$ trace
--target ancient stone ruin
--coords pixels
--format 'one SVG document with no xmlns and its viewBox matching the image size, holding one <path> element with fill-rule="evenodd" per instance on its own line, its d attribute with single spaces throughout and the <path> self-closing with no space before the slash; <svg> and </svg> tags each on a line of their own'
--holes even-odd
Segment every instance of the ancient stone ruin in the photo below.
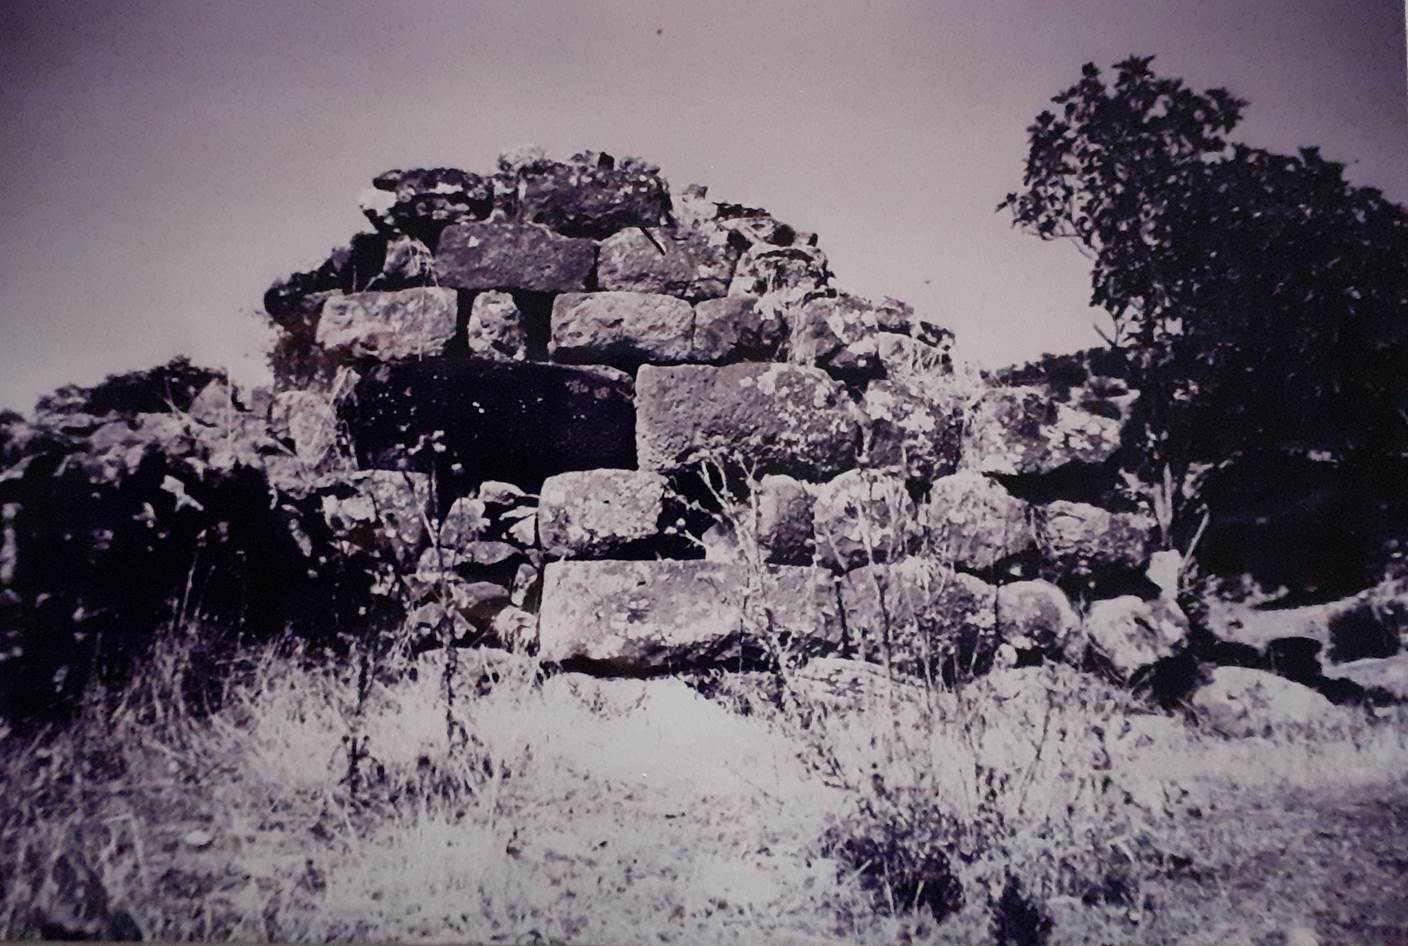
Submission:
<svg viewBox="0 0 1408 946">
<path fill-rule="evenodd" d="M 271 418 L 307 475 L 353 486 L 392 530 L 410 624 L 426 635 L 535 648 L 545 662 L 630 675 L 746 661 L 771 654 L 837 654 L 898 662 L 940 657 L 977 666 L 1057 655 L 1131 676 L 1179 649 L 1187 624 L 1168 592 L 1147 577 L 1155 524 L 1116 488 L 1123 422 L 1136 395 L 1117 378 L 1090 375 L 1078 389 L 996 384 L 954 363 L 952 333 L 897 299 L 863 299 L 838 286 L 817 238 L 758 209 L 714 199 L 699 185 L 674 192 L 653 165 L 589 152 L 560 163 L 535 154 L 503 157 L 490 175 L 435 168 L 381 174 L 362 202 L 375 231 L 358 235 L 318 269 L 294 274 L 268 290 L 265 309 L 280 328 Z"/>
</svg>

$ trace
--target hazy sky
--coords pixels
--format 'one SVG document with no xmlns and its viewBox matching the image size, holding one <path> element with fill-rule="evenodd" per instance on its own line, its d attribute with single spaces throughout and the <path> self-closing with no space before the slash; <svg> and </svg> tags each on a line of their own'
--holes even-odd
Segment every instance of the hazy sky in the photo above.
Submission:
<svg viewBox="0 0 1408 946">
<path fill-rule="evenodd" d="M 968 356 L 991 365 L 1094 343 L 1086 270 L 1074 249 L 1013 232 L 993 206 L 1020 182 L 1026 125 L 1052 94 L 1075 80 L 1085 60 L 1107 65 L 1132 52 L 1158 54 L 1156 68 L 1203 88 L 1222 84 L 1252 102 L 1239 138 L 1277 150 L 1318 143 L 1329 157 L 1351 162 L 1350 176 L 1408 202 L 1408 115 L 1402 0 L 937 0 L 903 3 L 754 1 L 291 2 L 284 0 L 41 3 L 0 1 L 0 405 L 28 409 L 36 395 L 66 381 L 91 383 L 111 371 L 151 365 L 179 352 L 256 377 L 265 336 L 253 313 L 271 279 L 323 255 L 362 225 L 356 196 L 374 174 L 390 167 L 440 164 L 488 169 L 499 150 L 532 142 L 564 155 L 585 147 L 643 156 L 661 165 L 672 184 L 707 183 L 715 197 L 762 205 L 800 228 L 817 231 L 842 285 L 861 293 L 897 295 L 943 317 Z"/>
</svg>

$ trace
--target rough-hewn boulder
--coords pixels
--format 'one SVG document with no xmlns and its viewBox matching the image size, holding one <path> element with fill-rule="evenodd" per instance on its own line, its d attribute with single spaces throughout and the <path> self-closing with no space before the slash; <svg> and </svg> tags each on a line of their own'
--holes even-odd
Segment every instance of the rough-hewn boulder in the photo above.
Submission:
<svg viewBox="0 0 1408 946">
<path fill-rule="evenodd" d="M 815 569 L 772 567 L 750 582 L 750 571 L 743 566 L 701 561 L 557 561 L 546 566 L 539 626 L 539 657 L 552 663 L 586 663 L 603 670 L 624 673 L 656 672 L 769 653 L 769 637 L 776 644 L 824 646 L 838 637 L 829 581 Z"/>
<path fill-rule="evenodd" d="M 1075 654 L 1079 658 L 1081 622 L 1064 591 L 1044 580 L 1011 582 L 998 587 L 996 598 L 996 621 L 998 634 L 1001 639 L 1019 649 L 1037 651 L 1049 655 Z"/>
<path fill-rule="evenodd" d="M 1139 513 L 1113 512 L 1088 504 L 1060 500 L 1040 508 L 1037 517 L 1037 543 L 1046 577 L 1062 582 L 1089 584 L 1100 579 L 1140 579 L 1153 550 L 1155 525 L 1149 517 Z"/>
<path fill-rule="evenodd" d="M 626 290 L 674 295 L 692 302 L 722 296 L 727 292 L 738 251 L 724 239 L 711 239 L 698 231 L 633 227 L 621 230 L 602 242 L 599 249 L 597 276 L 599 286 L 605 290 Z"/>
<path fill-rule="evenodd" d="M 1229 735 L 1248 736 L 1263 734 L 1286 726 L 1305 726 L 1326 723 L 1343 717 L 1342 713 L 1324 696 L 1307 686 L 1264 671 L 1243 667 L 1225 666 L 1212 669 L 1210 680 L 1193 693 L 1190 704 L 1215 728 Z"/>
<path fill-rule="evenodd" d="M 299 460 L 310 469 L 319 465 L 335 449 L 337 428 L 336 416 L 329 398 L 324 395 L 310 391 L 291 390 L 279 393 L 273 400 L 270 411 L 269 422 L 271 435 L 289 440 Z"/>
<path fill-rule="evenodd" d="M 367 292 L 329 297 L 324 303 L 316 334 L 318 343 L 329 349 L 344 350 L 354 356 L 368 356 L 386 360 L 439 355 L 455 333 L 457 322 L 457 298 L 454 290 L 437 288 L 414 288 L 390 292 Z"/>
<path fill-rule="evenodd" d="M 827 479 L 854 465 L 858 436 L 857 416 L 843 389 L 819 369 L 787 365 L 740 364 L 725 366 L 641 367 L 636 383 L 637 420 L 636 433 L 640 467 L 665 472 L 683 472 L 708 459 L 744 458 L 759 473 L 785 473 L 809 480 Z"/>
<path fill-rule="evenodd" d="M 690 304 L 673 296 L 644 292 L 613 291 L 586 293 L 565 293 L 557 296 L 553 304 L 548 352 L 551 358 L 559 363 L 606 364 L 624 368 L 634 368 L 644 363 L 687 361 L 691 354 L 694 314 Z"/>
<path fill-rule="evenodd" d="M 427 536 L 427 508 L 430 497 L 430 482 L 425 474 L 408 471 L 365 470 L 330 473 L 318 486 L 321 514 L 339 540 L 352 543 L 386 560 L 407 563 L 417 561 Z"/>
<path fill-rule="evenodd" d="M 525 317 L 509 293 L 498 291 L 486 291 L 476 295 L 473 301 L 466 328 L 467 347 L 472 354 L 495 359 L 521 361 L 527 357 L 527 331 Z"/>
<path fill-rule="evenodd" d="M 630 377 L 611 369 L 573 367 L 527 362 L 498 363 L 430 360 L 381 365 L 366 374 L 340 408 L 361 466 L 395 468 L 408 463 L 422 469 L 441 468 L 447 476 L 472 482 L 488 479 L 509 480 L 531 488 L 548 475 L 580 469 L 635 467 L 635 420 Z"/>
<path fill-rule="evenodd" d="M 879 562 L 893 561 L 903 556 L 918 537 L 916 508 L 902 479 L 874 470 L 850 470 L 815 488 L 813 519 L 817 555 L 824 565 L 843 570 Z"/>
<path fill-rule="evenodd" d="M 739 360 L 771 361 L 788 333 L 788 326 L 779 308 L 761 303 L 755 296 L 732 295 L 702 301 L 695 306 L 694 328 L 691 361 L 718 363 Z"/>
<path fill-rule="evenodd" d="M 928 481 L 951 473 L 957 468 L 961 449 L 964 411 L 962 400 L 957 394 L 924 391 L 904 383 L 886 380 L 872 382 L 867 388 L 860 406 L 864 416 L 865 462 L 867 466 L 899 470 L 909 479 Z"/>
<path fill-rule="evenodd" d="M 1095 466 L 1111 460 L 1120 445 L 1122 425 L 1119 420 L 1082 411 L 1058 402 L 1045 392 L 1032 386 L 991 389 L 980 401 L 966 428 L 964 446 L 964 464 L 986 473 L 1013 475 L 1045 474 L 1070 465 Z"/>
<path fill-rule="evenodd" d="M 1159 661 L 1174 656 L 1184 646 L 1189 628 L 1188 620 L 1177 605 L 1164 599 L 1148 601 L 1129 594 L 1121 597 L 1094 602 L 1085 618 L 1084 633 L 1092 652 L 1119 676 L 1128 679 Z"/>
<path fill-rule="evenodd" d="M 390 234 L 404 234 L 432 244 L 447 225 L 466 220 L 481 220 L 491 212 L 493 201 L 492 184 L 480 176 L 453 167 L 387 171 L 373 179 L 373 188 L 363 193 L 362 211 L 380 231 Z"/>
<path fill-rule="evenodd" d="M 800 362 L 815 365 L 843 377 L 858 380 L 877 377 L 885 372 L 879 348 L 880 332 L 908 331 L 910 312 L 890 300 L 878 304 L 851 294 L 841 293 L 808 299 L 793 313 L 791 339 L 792 356 Z"/>
<path fill-rule="evenodd" d="M 1361 659 L 1335 666 L 1326 672 L 1331 678 L 1348 680 L 1372 693 L 1379 692 L 1388 694 L 1391 698 L 1402 701 L 1408 701 L 1408 653 L 1390 657 Z"/>
<path fill-rule="evenodd" d="M 604 558 L 622 554 L 657 536 L 664 508 L 667 480 L 659 474 L 647 471 L 599 469 L 559 474 L 548 478 L 542 485 L 537 515 L 537 529 L 542 547 L 551 557 Z"/>
<path fill-rule="evenodd" d="M 777 564 L 803 565 L 811 563 L 814 551 L 813 512 L 814 498 L 803 484 L 790 476 L 771 474 L 762 478 L 757 485 L 754 500 L 757 518 L 756 526 L 757 541 L 765 561 Z"/>
<path fill-rule="evenodd" d="M 818 247 L 798 244 L 782 246 L 756 242 L 744 252 L 737 263 L 728 293 L 761 295 L 779 293 L 790 299 L 799 300 L 809 293 L 825 289 L 831 276 L 826 255 Z"/>
<path fill-rule="evenodd" d="M 656 227 L 666 222 L 670 207 L 669 187 L 654 168 L 629 162 L 618 164 L 607 155 L 599 155 L 598 160 L 569 162 L 535 161 L 518 167 L 516 211 L 520 220 L 543 225 L 564 234 L 602 238 L 628 227 Z"/>
<path fill-rule="evenodd" d="M 354 235 L 348 243 L 332 250 L 327 259 L 315 268 L 294 273 L 277 281 L 266 291 L 263 301 L 265 310 L 275 323 L 290 331 L 310 331 L 321 305 L 321 293 L 352 293 L 364 290 L 383 268 L 387 246 L 386 235 L 365 232 Z"/>
<path fill-rule="evenodd" d="M 440 285 L 467 290 L 522 290 L 544 292 L 571 292 L 585 289 L 595 267 L 596 245 L 594 241 L 563 236 L 542 227 L 518 223 L 463 223 L 450 226 L 440 235 L 435 261 L 435 274 Z"/>
<path fill-rule="evenodd" d="M 971 666 L 986 659 L 996 647 L 996 588 L 978 578 L 954 571 L 932 559 L 912 557 L 896 563 L 869 565 L 853 570 L 842 579 L 838 590 L 850 644 L 868 659 L 914 670 L 927 665 L 937 668 L 957 660 L 959 666 Z"/>
<path fill-rule="evenodd" d="M 989 570 L 1003 562 L 1022 555 L 1034 547 L 1036 535 L 1029 504 L 1013 496 L 1000 484 L 979 473 L 963 472 L 940 478 L 932 484 L 929 497 L 920 513 L 928 538 L 928 545 L 935 553 L 952 561 L 957 567 L 975 570 Z"/>
</svg>

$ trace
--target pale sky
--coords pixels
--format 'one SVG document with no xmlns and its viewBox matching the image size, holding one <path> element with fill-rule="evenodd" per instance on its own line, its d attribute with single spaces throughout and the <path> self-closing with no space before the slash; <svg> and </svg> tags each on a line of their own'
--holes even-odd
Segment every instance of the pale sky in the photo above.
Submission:
<svg viewBox="0 0 1408 946">
<path fill-rule="evenodd" d="M 144 1 L 0 2 L 0 406 L 27 410 L 37 395 L 64 382 L 92 383 L 113 371 L 149 366 L 180 352 L 258 380 L 266 338 L 253 313 L 273 278 L 318 259 L 362 226 L 356 196 L 376 173 L 392 167 L 446 165 L 488 170 L 501 149 L 535 142 L 562 156 L 589 147 L 657 162 L 675 187 L 701 181 L 718 198 L 764 206 L 799 228 L 817 231 L 843 288 L 907 299 L 952 327 L 966 356 L 992 366 L 1096 343 L 1084 260 L 1072 249 L 1014 232 L 993 206 L 1020 183 L 1026 126 L 1052 95 L 1078 78 L 1085 60 L 1106 66 L 1130 53 L 1157 54 L 1155 68 L 1202 88 L 1223 85 L 1252 103 L 1237 138 L 1282 151 L 1311 143 L 1350 165 L 1350 177 L 1408 202 L 1408 103 L 1405 99 L 1404 5 L 1398 0 L 949 0 L 887 3 L 852 0 L 399 2 Z"/>
</svg>

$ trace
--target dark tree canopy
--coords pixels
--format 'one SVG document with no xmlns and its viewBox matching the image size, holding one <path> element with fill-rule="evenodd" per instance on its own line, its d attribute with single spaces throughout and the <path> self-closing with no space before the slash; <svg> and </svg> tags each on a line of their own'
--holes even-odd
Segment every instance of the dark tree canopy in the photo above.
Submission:
<svg viewBox="0 0 1408 946">
<path fill-rule="evenodd" d="M 1133 57 L 1115 65 L 1113 83 L 1088 63 L 1079 82 L 1059 94 L 1030 128 L 1023 190 L 1003 200 L 1016 225 L 1044 239 L 1071 239 L 1092 262 L 1092 304 L 1106 309 L 1114 324 L 1108 340 L 1128 355 L 1134 380 L 1143 390 L 1145 456 L 1176 468 L 1270 445 L 1397 452 L 1408 442 L 1408 214 L 1376 190 L 1346 183 L 1342 164 L 1324 159 L 1315 147 L 1287 156 L 1229 141 L 1246 104 L 1222 88 L 1199 92 L 1149 69 L 1153 57 Z"/>
</svg>

